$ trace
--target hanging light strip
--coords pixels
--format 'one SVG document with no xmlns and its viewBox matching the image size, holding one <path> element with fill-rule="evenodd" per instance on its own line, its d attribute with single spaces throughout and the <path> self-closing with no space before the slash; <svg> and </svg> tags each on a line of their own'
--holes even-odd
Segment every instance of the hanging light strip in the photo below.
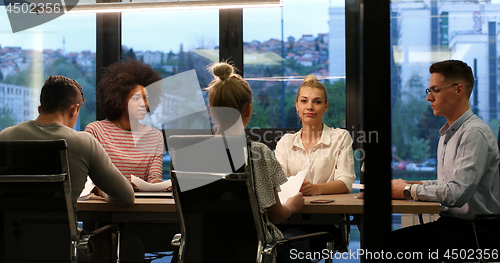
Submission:
<svg viewBox="0 0 500 263">
<path fill-rule="evenodd" d="M 207 9 L 219 9 L 242 8 L 274 7 L 282 7 L 282 0 L 243 0 L 239 1 L 231 0 L 219 0 L 221 1 L 213 0 L 209 1 L 201 0 L 178 0 L 176 1 L 146 2 L 126 2 L 106 3 L 84 4 L 78 4 L 70 8 L 68 5 L 66 14 L 98 13 L 117 12 L 140 12 L 163 11 L 184 10 Z M 40 12 L 39 15 L 46 14 L 50 14 Z"/>
</svg>

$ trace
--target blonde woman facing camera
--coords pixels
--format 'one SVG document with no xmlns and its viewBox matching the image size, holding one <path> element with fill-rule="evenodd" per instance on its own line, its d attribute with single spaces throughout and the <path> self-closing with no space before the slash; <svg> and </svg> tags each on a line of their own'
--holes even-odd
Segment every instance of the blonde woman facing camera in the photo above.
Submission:
<svg viewBox="0 0 500 263">
<path fill-rule="evenodd" d="M 319 82 L 315 76 L 309 74 L 298 89 L 296 99 L 296 110 L 302 122 L 302 129 L 296 133 L 284 135 L 277 144 L 275 154 L 287 177 L 294 176 L 301 171 L 305 170 L 306 174 L 300 190 L 303 195 L 315 195 L 345 193 L 350 192 L 355 179 L 352 140 L 347 130 L 331 128 L 324 124 L 322 119 L 328 108 L 327 91 L 323 84 Z M 321 231 L 327 231 L 334 235 L 335 244 L 342 244 L 340 230 L 333 225 L 281 225 L 280 230 L 289 232 L 293 231 L 305 233 L 311 233 Z M 311 251 L 317 252 L 324 248 L 324 244 L 312 240 L 310 246 Z"/>
<path fill-rule="evenodd" d="M 301 210 L 304 204 L 304 200 L 302 194 L 300 193 L 288 199 L 286 203 L 282 204 L 278 196 L 278 192 L 279 186 L 288 181 L 279 163 L 274 156 L 273 152 L 265 145 L 261 143 L 253 142 L 251 146 L 252 152 L 253 167 L 256 193 L 261 211 L 266 240 L 269 244 L 284 238 L 283 234 L 274 224 L 282 222 L 292 214 Z M 228 130 L 233 124 L 226 116 L 222 116 L 222 107 L 231 108 L 235 109 L 240 112 L 243 125 L 240 129 L 233 131 L 237 134 L 241 134 L 242 130 L 250 121 L 252 114 L 252 92 L 248 83 L 239 75 L 234 73 L 234 68 L 228 64 L 223 62 L 214 64 L 210 69 L 214 76 L 214 79 L 206 89 L 209 93 L 209 99 L 210 111 L 213 117 L 217 122 L 218 129 L 217 133 L 223 131 L 228 135 Z M 279 246 L 277 262 L 287 262 L 290 258 L 287 251 L 282 248 L 286 246 Z M 263 258 L 265 262 L 274 262 L 275 255 L 272 257 Z M 298 246 L 294 248 L 301 251 Z"/>
<path fill-rule="evenodd" d="M 276 151 L 276 157 L 282 166 L 287 177 L 294 176 L 301 171 L 306 170 L 305 179 L 300 190 L 305 195 L 314 195 L 347 193 L 352 191 L 352 185 L 355 179 L 352 140 L 348 132 L 343 129 L 329 127 L 323 123 L 323 116 L 329 107 L 326 88 L 312 75 L 308 75 L 298 89 L 296 99 L 296 110 L 302 122 L 302 129 L 296 133 L 284 135 L 277 144 Z"/>
</svg>

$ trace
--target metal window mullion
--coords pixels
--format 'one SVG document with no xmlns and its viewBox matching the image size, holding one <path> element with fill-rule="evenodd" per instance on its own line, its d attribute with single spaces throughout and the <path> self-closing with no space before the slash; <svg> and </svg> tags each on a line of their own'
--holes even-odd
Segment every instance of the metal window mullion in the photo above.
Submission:
<svg viewBox="0 0 500 263">
<path fill-rule="evenodd" d="M 96 88 L 102 76 L 104 68 L 120 60 L 122 47 L 121 46 L 121 13 L 97 13 L 96 16 Z M 100 108 L 97 97 L 96 100 L 96 120 L 104 120 L 106 117 Z M 121 2 L 117 0 L 97 0 L 97 3 L 112 2 Z"/>
<path fill-rule="evenodd" d="M 219 61 L 228 61 L 234 63 L 233 65 L 240 71 L 236 72 L 242 76 L 243 76 L 243 9 L 219 9 Z"/>
<path fill-rule="evenodd" d="M 371 1 L 357 0 L 346 0 L 346 83 L 348 96 L 355 93 L 356 99 L 352 99 L 357 105 L 348 105 L 348 112 L 357 111 L 348 117 L 356 116 L 356 121 L 360 131 L 365 134 L 364 140 L 355 146 L 363 149 L 365 156 L 362 162 L 366 162 L 364 181 L 365 186 L 364 195 L 364 211 L 361 232 L 361 247 L 370 251 L 379 251 L 389 242 L 388 238 L 391 228 L 391 169 L 390 165 L 392 157 L 391 152 L 391 99 L 390 26 L 390 0 Z M 379 136 L 370 138 L 370 132 L 375 133 Z M 354 45 L 349 45 L 349 41 L 353 41 Z"/>
</svg>

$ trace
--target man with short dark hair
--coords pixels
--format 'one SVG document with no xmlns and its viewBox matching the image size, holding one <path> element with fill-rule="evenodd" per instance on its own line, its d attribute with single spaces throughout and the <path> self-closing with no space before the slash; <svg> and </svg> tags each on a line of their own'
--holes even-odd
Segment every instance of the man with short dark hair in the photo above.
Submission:
<svg viewBox="0 0 500 263">
<path fill-rule="evenodd" d="M 397 179 L 392 181 L 392 198 L 397 199 L 412 199 L 418 201 L 438 201 L 441 205 L 440 218 L 435 222 L 404 228 L 391 233 L 392 246 L 391 250 L 400 252 L 419 251 L 423 252 L 424 259 L 430 260 L 439 254 L 439 259 L 452 259 L 446 253 L 453 253 L 452 249 L 475 249 L 473 250 L 461 250 L 468 253 L 478 248 L 475 237 L 476 233 L 480 239 L 479 248 L 497 248 L 498 232 L 498 221 L 490 219 L 478 221 L 475 232 L 471 221 L 476 214 L 491 214 L 500 212 L 499 150 L 495 136 L 487 124 L 471 111 L 469 104 L 469 98 L 472 92 L 474 80 L 471 68 L 464 62 L 456 60 L 448 60 L 431 64 L 429 86 L 426 90 L 427 98 L 435 115 L 445 117 L 447 121 L 440 130 L 441 137 L 439 141 L 437 157 L 438 161 L 437 170 L 437 180 L 430 180 L 414 182 Z M 475 259 L 478 254 L 473 254 Z"/>
<path fill-rule="evenodd" d="M 84 101 L 82 87 L 74 80 L 61 76 L 49 76 L 41 90 L 40 98 L 39 115 L 36 120 L 24 122 L 0 131 L 0 141 L 23 140 L 43 140 L 66 139 L 68 147 L 68 155 L 73 201 L 76 201 L 83 189 L 88 175 L 100 190 L 100 194 L 109 202 L 121 205 L 133 205 L 135 199 L 133 189 L 130 183 L 112 163 L 104 149 L 96 139 L 86 132 L 79 132 L 72 129 L 78 119 L 80 108 Z"/>
</svg>

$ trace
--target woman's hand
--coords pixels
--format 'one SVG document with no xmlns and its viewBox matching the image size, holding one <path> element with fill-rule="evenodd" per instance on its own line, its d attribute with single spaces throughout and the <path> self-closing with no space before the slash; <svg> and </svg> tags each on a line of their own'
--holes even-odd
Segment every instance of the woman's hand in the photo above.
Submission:
<svg viewBox="0 0 500 263">
<path fill-rule="evenodd" d="M 306 180 L 304 180 L 300 189 L 300 192 L 305 196 L 317 195 L 319 194 L 318 187 L 316 184 L 313 184 Z"/>
<path fill-rule="evenodd" d="M 163 181 L 162 179 L 156 178 L 150 181 L 152 182 L 149 183 L 162 183 Z M 172 192 L 172 187 L 170 186 L 165 189 L 161 191 L 163 192 Z"/>
<path fill-rule="evenodd" d="M 292 206 L 294 210 L 293 213 L 296 213 L 303 209 L 305 199 L 303 197 L 302 193 L 300 192 L 295 195 L 289 198 L 286 203 L 291 205 Z"/>
<path fill-rule="evenodd" d="M 163 182 L 163 180 L 158 178 L 156 178 L 152 180 L 151 179 L 150 183 L 159 183 Z"/>
</svg>

